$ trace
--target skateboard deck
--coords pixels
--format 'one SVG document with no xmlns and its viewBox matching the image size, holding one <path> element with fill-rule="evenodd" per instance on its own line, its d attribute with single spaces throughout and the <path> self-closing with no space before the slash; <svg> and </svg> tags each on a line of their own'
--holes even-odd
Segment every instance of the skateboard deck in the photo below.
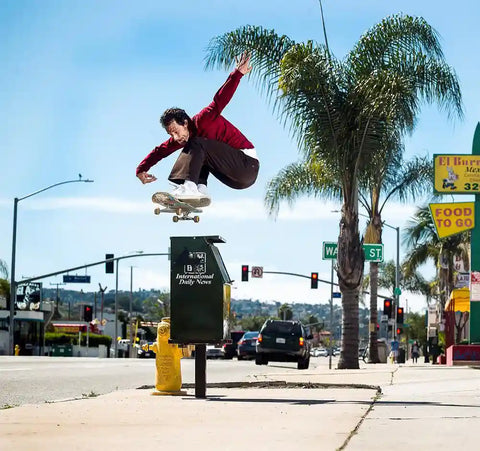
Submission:
<svg viewBox="0 0 480 451">
<path fill-rule="evenodd" d="M 208 199 L 200 199 L 197 201 L 188 202 L 182 201 L 167 192 L 157 192 L 152 195 L 152 201 L 157 204 L 161 205 L 163 208 L 156 207 L 153 212 L 157 215 L 164 213 L 169 213 L 174 215 L 172 218 L 173 222 L 177 222 L 180 220 L 192 220 L 197 223 L 201 220 L 198 215 L 191 216 L 192 213 L 200 213 L 204 211 L 197 207 L 209 206 L 210 200 Z"/>
</svg>

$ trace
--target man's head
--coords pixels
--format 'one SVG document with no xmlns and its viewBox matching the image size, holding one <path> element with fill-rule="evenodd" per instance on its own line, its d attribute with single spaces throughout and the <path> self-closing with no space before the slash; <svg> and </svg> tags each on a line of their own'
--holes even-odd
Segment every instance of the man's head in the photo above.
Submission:
<svg viewBox="0 0 480 451">
<path fill-rule="evenodd" d="M 171 108 L 166 110 L 163 114 L 160 119 L 161 124 L 165 128 L 167 132 L 178 144 L 185 145 L 190 137 L 190 131 L 189 126 L 191 122 L 190 118 L 184 110 L 177 108 Z"/>
</svg>

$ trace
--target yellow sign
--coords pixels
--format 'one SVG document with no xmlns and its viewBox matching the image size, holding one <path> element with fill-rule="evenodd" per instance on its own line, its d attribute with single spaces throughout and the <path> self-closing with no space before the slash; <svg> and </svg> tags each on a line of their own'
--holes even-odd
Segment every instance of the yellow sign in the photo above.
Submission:
<svg viewBox="0 0 480 451">
<path fill-rule="evenodd" d="M 445 203 L 429 204 L 432 217 L 434 221 L 438 237 L 442 238 L 469 230 L 474 228 L 474 202 L 465 202 L 461 203 Z"/>
<path fill-rule="evenodd" d="M 480 155 L 462 155 L 436 154 L 434 157 L 434 190 L 438 193 L 460 193 L 475 194 L 480 193 Z"/>
</svg>

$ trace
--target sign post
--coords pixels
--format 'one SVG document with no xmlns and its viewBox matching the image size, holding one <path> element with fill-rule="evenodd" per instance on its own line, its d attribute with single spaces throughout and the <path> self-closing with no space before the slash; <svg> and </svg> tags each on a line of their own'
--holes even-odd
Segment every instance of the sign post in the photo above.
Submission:
<svg viewBox="0 0 480 451">
<path fill-rule="evenodd" d="M 480 343 L 480 299 L 476 299 L 472 297 L 472 289 L 470 295 L 470 344 Z M 480 270 L 480 228 L 472 228 L 471 235 L 471 274 L 478 273 Z M 480 160 L 480 123 L 478 123 L 474 134 L 472 149 L 472 155 L 476 158 Z M 474 216 L 475 221 L 480 221 L 480 195 L 477 190 L 475 194 L 475 204 L 476 206 Z M 477 178 L 480 179 L 480 173 L 475 173 Z"/>
</svg>

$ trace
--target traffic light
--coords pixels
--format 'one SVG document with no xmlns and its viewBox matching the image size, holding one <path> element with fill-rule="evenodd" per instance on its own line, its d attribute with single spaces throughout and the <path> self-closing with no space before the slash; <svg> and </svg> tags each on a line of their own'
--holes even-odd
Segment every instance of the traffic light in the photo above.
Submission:
<svg viewBox="0 0 480 451">
<path fill-rule="evenodd" d="M 105 263 L 105 272 L 108 273 L 114 273 L 114 262 L 113 260 Z M 114 254 L 105 254 L 105 260 L 113 259 L 114 258 Z"/>
<path fill-rule="evenodd" d="M 88 305 L 84 305 L 83 308 L 83 320 L 86 322 L 91 322 L 93 318 L 93 311 L 92 307 Z"/>
<path fill-rule="evenodd" d="M 388 316 L 388 318 L 391 318 L 392 316 L 392 300 L 390 299 L 384 299 L 384 301 L 383 314 Z"/>
<path fill-rule="evenodd" d="M 242 269 L 241 270 L 242 274 L 241 275 L 241 279 L 243 282 L 247 282 L 249 279 L 249 266 L 247 265 L 242 265 Z"/>
<path fill-rule="evenodd" d="M 398 307 L 397 310 L 397 323 L 399 324 L 403 324 L 404 322 L 404 308 L 400 307 Z"/>
<path fill-rule="evenodd" d="M 311 288 L 313 289 L 317 289 L 318 287 L 318 273 L 316 272 L 312 272 L 311 275 Z"/>
<path fill-rule="evenodd" d="M 401 327 L 397 327 L 396 331 L 396 335 L 399 336 L 403 333 L 403 328 Z"/>
</svg>

